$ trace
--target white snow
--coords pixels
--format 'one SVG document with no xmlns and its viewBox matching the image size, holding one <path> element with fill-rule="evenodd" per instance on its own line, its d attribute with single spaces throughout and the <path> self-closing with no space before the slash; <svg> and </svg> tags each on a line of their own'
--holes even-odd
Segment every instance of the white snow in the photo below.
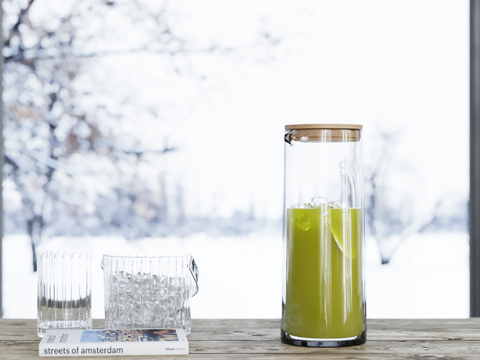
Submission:
<svg viewBox="0 0 480 360">
<path fill-rule="evenodd" d="M 118 238 L 52 238 L 41 245 L 38 250 L 53 249 L 93 250 L 93 318 L 103 318 L 103 274 L 100 266 L 103 253 L 125 251 L 133 252 L 150 251 L 156 252 L 175 251 L 192 253 L 200 269 L 200 292 L 192 299 L 192 318 L 281 318 L 281 233 L 272 230 L 241 237 L 223 237 L 213 238 L 200 234 L 183 239 L 171 237 L 160 239 L 147 239 L 131 242 Z M 469 316 L 469 287 L 468 234 L 444 234 L 417 235 L 409 239 L 401 246 L 389 265 L 380 265 L 376 244 L 371 238 L 366 241 L 367 269 L 366 277 L 367 295 L 367 313 L 369 318 L 465 318 Z M 3 247 L 4 295 L 4 317 L 9 318 L 36 318 L 36 274 L 32 272 L 31 255 L 28 237 L 23 235 L 4 237 Z"/>
</svg>

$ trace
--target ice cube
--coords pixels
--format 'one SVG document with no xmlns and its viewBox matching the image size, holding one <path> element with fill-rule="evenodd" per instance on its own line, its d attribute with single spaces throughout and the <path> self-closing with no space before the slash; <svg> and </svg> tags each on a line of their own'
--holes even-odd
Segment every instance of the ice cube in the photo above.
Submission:
<svg viewBox="0 0 480 360">
<path fill-rule="evenodd" d="M 152 282 L 150 278 L 148 277 L 144 277 L 140 282 L 142 286 L 145 291 L 150 289 L 152 286 Z"/>
<path fill-rule="evenodd" d="M 121 277 L 118 282 L 118 288 L 120 289 L 124 289 L 126 287 L 126 283 Z"/>
<path fill-rule="evenodd" d="M 324 197 L 320 196 L 315 196 L 317 197 L 312 197 L 311 202 L 311 204 L 313 204 L 317 206 L 320 205 L 324 205 L 328 204 L 328 199 Z"/>
<path fill-rule="evenodd" d="M 161 299 L 165 299 L 167 297 L 168 293 L 168 292 L 167 288 L 162 288 L 161 290 L 160 288 L 159 294 L 159 298 Z"/>
<path fill-rule="evenodd" d="M 329 202 L 329 206 L 333 208 L 334 209 L 343 209 L 348 208 L 348 205 L 346 203 L 342 202 Z"/>
</svg>

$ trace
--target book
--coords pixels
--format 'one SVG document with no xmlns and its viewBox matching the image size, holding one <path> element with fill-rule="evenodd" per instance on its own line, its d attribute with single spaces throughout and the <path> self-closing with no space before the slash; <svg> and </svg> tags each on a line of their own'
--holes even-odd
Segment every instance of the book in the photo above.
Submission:
<svg viewBox="0 0 480 360">
<path fill-rule="evenodd" d="M 39 345 L 39 357 L 82 356 L 104 356 L 149 355 L 183 355 L 189 353 L 188 341 L 184 331 L 185 330 L 181 329 L 143 329 L 121 330 L 96 329 L 88 330 L 75 330 L 63 329 L 47 330 Z"/>
</svg>

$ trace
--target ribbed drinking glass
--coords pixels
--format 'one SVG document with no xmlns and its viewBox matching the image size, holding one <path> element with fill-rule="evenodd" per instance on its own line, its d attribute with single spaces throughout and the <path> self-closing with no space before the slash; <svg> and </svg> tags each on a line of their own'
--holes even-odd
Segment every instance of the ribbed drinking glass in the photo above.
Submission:
<svg viewBox="0 0 480 360">
<path fill-rule="evenodd" d="M 71 251 L 37 251 L 38 278 L 37 325 L 37 335 L 42 338 L 47 329 L 90 329 L 92 325 L 91 304 L 91 252 Z"/>
</svg>

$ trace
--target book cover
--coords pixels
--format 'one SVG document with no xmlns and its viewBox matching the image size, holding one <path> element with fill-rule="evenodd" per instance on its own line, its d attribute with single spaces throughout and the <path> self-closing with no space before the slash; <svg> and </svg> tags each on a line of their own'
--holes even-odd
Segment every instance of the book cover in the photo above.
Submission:
<svg viewBox="0 0 480 360">
<path fill-rule="evenodd" d="M 110 356 L 143 355 L 181 355 L 189 353 L 188 341 L 183 329 L 143 329 L 121 330 L 94 329 L 92 330 L 67 330 L 56 329 L 54 330 L 47 330 L 39 345 L 39 357 L 81 356 Z"/>
</svg>

